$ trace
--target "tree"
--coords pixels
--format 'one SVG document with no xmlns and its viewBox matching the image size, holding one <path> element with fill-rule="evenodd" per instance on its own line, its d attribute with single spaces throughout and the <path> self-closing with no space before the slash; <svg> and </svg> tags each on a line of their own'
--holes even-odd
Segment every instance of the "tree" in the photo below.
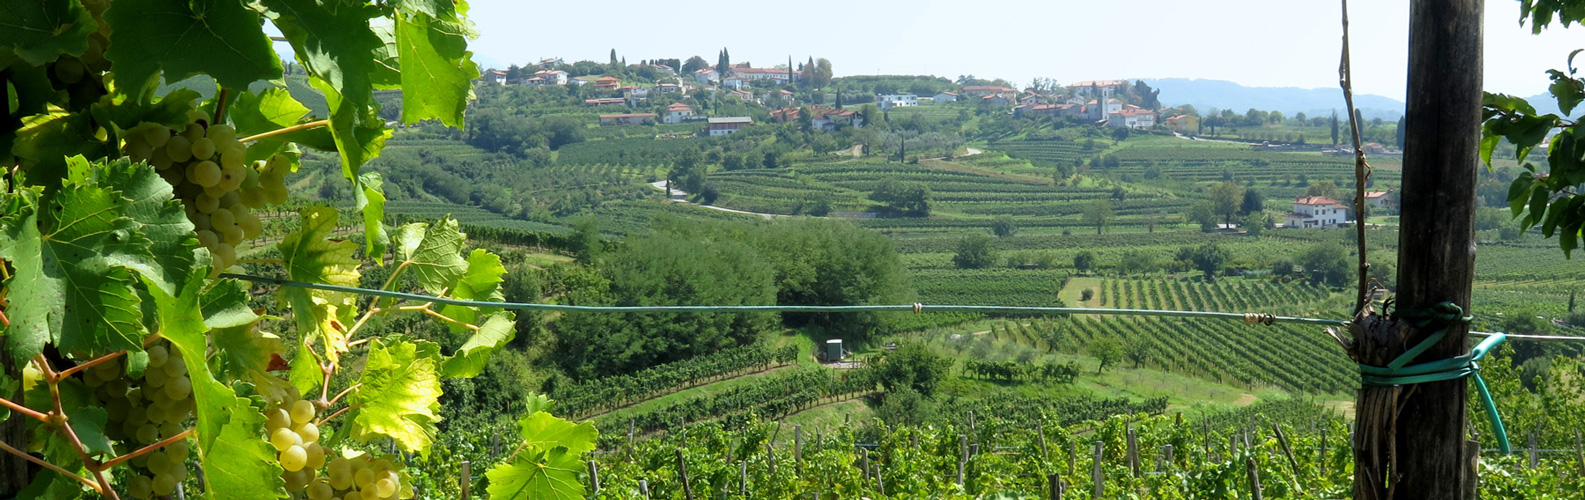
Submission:
<svg viewBox="0 0 1585 500">
<path fill-rule="evenodd" d="M 1094 269 L 1096 258 L 1093 252 L 1086 250 L 1076 254 L 1073 260 L 1074 268 L 1081 273 L 1087 273 Z"/>
<path fill-rule="evenodd" d="M 810 81 L 811 88 L 823 88 L 829 85 L 834 75 L 831 62 L 825 58 L 820 58 L 815 61 L 813 68 L 804 77 Z"/>
<path fill-rule="evenodd" d="M 679 70 L 679 74 L 684 77 L 691 75 L 701 69 L 704 69 L 710 67 L 708 62 L 699 56 L 696 55 L 691 57 L 684 62 Z"/>
<path fill-rule="evenodd" d="M 930 211 L 931 195 L 930 189 L 922 183 L 901 181 L 888 179 L 881 182 L 867 199 L 885 204 L 884 210 L 893 214 L 911 216 L 928 216 Z"/>
<path fill-rule="evenodd" d="M 1339 143 L 1339 125 L 1336 111 L 1334 110 L 1330 118 L 1330 128 L 1332 145 L 1336 147 Z"/>
<path fill-rule="evenodd" d="M 1223 270 L 1230 257 L 1230 252 L 1213 242 L 1195 248 L 1188 254 L 1195 268 L 1202 272 L 1206 280 L 1214 280 Z"/>
<path fill-rule="evenodd" d="M 1190 210 L 1187 216 L 1189 220 L 1199 224 L 1202 231 L 1215 231 L 1218 227 L 1215 210 L 1212 203 L 1206 200 L 1202 200 L 1194 203 L 1190 206 Z"/>
<path fill-rule="evenodd" d="M 1336 183 L 1330 180 L 1323 180 L 1309 185 L 1306 191 L 1306 196 L 1317 196 L 1329 198 L 1336 200 L 1339 195 L 1338 189 Z"/>
<path fill-rule="evenodd" d="M 1121 142 L 1127 140 L 1131 133 L 1131 129 L 1127 127 L 1119 127 L 1114 129 L 1111 135 L 1115 142 Z"/>
<path fill-rule="evenodd" d="M 1317 243 L 1309 248 L 1301 255 L 1298 263 L 1304 267 L 1305 271 L 1315 283 L 1339 286 L 1347 284 L 1352 274 L 1352 267 L 1349 263 L 1344 249 L 1338 243 Z"/>
<path fill-rule="evenodd" d="M 1208 194 L 1214 213 L 1224 218 L 1224 223 L 1230 225 L 1232 216 L 1238 214 L 1243 196 L 1242 189 L 1235 181 L 1224 181 L 1213 187 Z"/>
<path fill-rule="evenodd" d="M 729 53 L 725 47 L 719 53 L 716 69 L 721 78 L 724 80 L 731 69 L 731 65 Z"/>
<path fill-rule="evenodd" d="M 613 48 L 610 52 L 610 65 L 617 66 L 619 62 L 617 56 L 616 50 Z"/>
<path fill-rule="evenodd" d="M 933 400 L 908 387 L 902 387 L 894 391 L 890 389 L 883 394 L 881 404 L 875 409 L 875 416 L 887 425 L 906 426 L 914 426 L 921 425 L 936 420 L 937 406 Z"/>
<path fill-rule="evenodd" d="M 1138 105 L 1147 110 L 1154 110 L 1162 108 L 1158 98 L 1160 91 L 1159 89 L 1153 89 L 1147 84 L 1141 80 L 1136 80 L 1133 89 L 1133 93 L 1138 97 L 1139 101 Z M 1188 109 L 1192 110 L 1192 107 Z"/>
<path fill-rule="evenodd" d="M 992 227 L 993 233 L 998 237 L 1006 237 L 1011 236 L 1018 230 L 1010 216 L 1004 215 L 1000 215 L 993 220 Z"/>
<path fill-rule="evenodd" d="M 1141 364 L 1149 359 L 1150 345 L 1148 341 L 1136 335 L 1129 338 L 1123 341 L 1122 352 L 1125 357 L 1133 362 L 1133 368 L 1136 369 L 1140 368 Z"/>
<path fill-rule="evenodd" d="M 953 262 L 959 269 L 980 269 L 989 267 L 995 264 L 996 258 L 990 237 L 979 234 L 973 234 L 959 240 Z"/>
<path fill-rule="evenodd" d="M 1083 220 L 1086 225 L 1094 226 L 1097 230 L 1097 234 L 1102 234 L 1104 228 L 1108 226 L 1114 216 L 1110 201 L 1106 199 L 1098 199 L 1086 205 L 1083 214 Z"/>
<path fill-rule="evenodd" d="M 1267 226 L 1267 220 L 1265 214 L 1258 212 L 1255 212 L 1245 215 L 1241 222 L 1242 225 L 1248 235 L 1257 237 L 1262 235 Z"/>
<path fill-rule="evenodd" d="M 1264 204 L 1265 198 L 1260 192 L 1254 189 L 1246 189 L 1243 193 L 1243 198 L 1238 210 L 1239 214 L 1245 215 L 1262 212 L 1264 209 Z"/>
<path fill-rule="evenodd" d="M 1398 148 L 1403 148 L 1405 144 L 1406 115 L 1398 120 L 1395 129 L 1395 143 Z"/>
<path fill-rule="evenodd" d="M 1274 275 L 1284 277 L 1293 275 L 1295 272 L 1295 265 L 1293 261 L 1285 258 L 1273 263 L 1272 271 Z"/>
<path fill-rule="evenodd" d="M 876 367 L 876 380 L 887 391 L 911 390 L 927 398 L 933 395 L 939 381 L 946 376 L 953 362 L 952 359 L 937 354 L 920 342 L 906 342 L 896 350 L 884 356 Z"/>
<path fill-rule="evenodd" d="M 1098 360 L 1097 376 L 1101 374 L 1107 366 L 1112 366 L 1123 358 L 1123 345 L 1114 335 L 1099 335 L 1092 338 L 1086 346 L 1088 353 Z"/>
<path fill-rule="evenodd" d="M 1148 273 L 1154 270 L 1155 264 L 1148 254 L 1140 250 L 1131 248 L 1124 251 L 1121 256 L 1119 264 L 1119 270 L 1126 274 Z"/>
</svg>

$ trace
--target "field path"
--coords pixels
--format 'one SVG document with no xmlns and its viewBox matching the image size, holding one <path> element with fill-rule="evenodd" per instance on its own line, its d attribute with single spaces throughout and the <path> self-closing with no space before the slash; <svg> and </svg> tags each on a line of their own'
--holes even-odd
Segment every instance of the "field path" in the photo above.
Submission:
<svg viewBox="0 0 1585 500">
<path fill-rule="evenodd" d="M 674 202 L 690 204 L 713 210 L 739 214 L 760 216 L 767 219 L 789 217 L 793 217 L 789 215 L 752 212 L 701 204 L 686 200 L 688 193 L 675 188 L 670 189 L 669 198 Z M 666 191 L 666 181 L 658 181 L 650 184 L 654 189 Z"/>
</svg>

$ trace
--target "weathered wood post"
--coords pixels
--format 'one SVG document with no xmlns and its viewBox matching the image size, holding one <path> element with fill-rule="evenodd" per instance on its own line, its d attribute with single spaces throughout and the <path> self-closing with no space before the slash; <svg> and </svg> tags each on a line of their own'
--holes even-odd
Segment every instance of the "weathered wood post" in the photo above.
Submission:
<svg viewBox="0 0 1585 500">
<path fill-rule="evenodd" d="M 678 469 L 679 479 L 681 480 L 686 500 L 693 500 L 693 496 L 684 458 L 682 449 L 678 448 L 675 452 L 676 464 Z"/>
<path fill-rule="evenodd" d="M 1126 457 L 1132 476 L 1139 477 L 1140 473 L 1136 430 L 1129 425 L 1126 430 L 1126 440 L 1127 444 Z"/>
<path fill-rule="evenodd" d="M 469 500 L 470 496 L 471 482 L 471 465 L 470 461 L 465 460 L 460 463 L 460 496 L 461 500 Z"/>
<path fill-rule="evenodd" d="M 1574 432 L 1574 438 L 1576 456 L 1580 466 L 1582 474 L 1585 474 L 1585 447 L 1582 447 L 1580 432 L 1576 429 Z"/>
<path fill-rule="evenodd" d="M 1095 444 L 1092 463 L 1093 463 L 1092 471 L 1093 491 L 1092 498 L 1099 499 L 1103 498 L 1104 490 L 1103 451 L 1104 444 L 1098 440 Z"/>
<path fill-rule="evenodd" d="M 796 474 L 801 476 L 802 470 L 802 450 L 803 446 L 802 431 L 801 424 L 794 427 L 794 447 L 793 451 L 795 460 L 795 470 Z"/>
<path fill-rule="evenodd" d="M 1263 500 L 1262 487 L 1260 481 L 1257 462 L 1253 456 L 1249 456 L 1246 460 L 1248 476 L 1250 481 L 1252 494 L 1251 497 L 1255 500 Z"/>
<path fill-rule="evenodd" d="M 1469 311 L 1475 254 L 1474 223 L 1483 78 L 1483 0 L 1418 0 L 1410 5 L 1406 122 L 1401 201 L 1396 302 L 1400 311 L 1423 310 L 1448 300 Z M 1463 460 L 1467 394 L 1466 379 L 1420 383 L 1413 387 L 1364 385 L 1358 394 L 1354 443 L 1356 500 L 1387 499 L 1393 491 L 1424 499 L 1463 500 L 1468 469 Z M 1447 335 L 1411 362 L 1415 364 L 1455 357 L 1467 353 L 1468 325 L 1460 321 L 1437 322 L 1421 329 L 1405 321 L 1386 321 L 1374 316 L 1356 320 L 1352 350 L 1361 364 L 1383 366 L 1443 327 Z"/>
<path fill-rule="evenodd" d="M 1158 471 L 1162 472 L 1166 472 L 1171 470 L 1174 464 L 1174 446 L 1171 444 L 1166 444 L 1163 448 L 1163 457 L 1164 467 L 1158 467 Z"/>
<path fill-rule="evenodd" d="M 639 479 L 639 488 L 640 492 L 645 499 L 646 500 L 650 500 L 649 488 L 648 487 L 647 479 Z"/>
<path fill-rule="evenodd" d="M 592 494 L 598 496 L 601 488 L 599 476 L 599 470 L 597 462 L 594 460 L 589 460 L 587 463 L 587 468 L 590 478 L 590 486 Z"/>
<path fill-rule="evenodd" d="M 1277 438 L 1284 455 L 1292 468 L 1296 482 L 1301 482 L 1301 489 L 1303 479 L 1301 476 L 1302 472 L 1297 461 L 1290 444 L 1285 434 L 1278 423 L 1274 421 L 1271 424 L 1275 437 Z"/>
<path fill-rule="evenodd" d="M 1075 471 L 1075 464 L 1078 447 L 1077 440 L 1070 437 L 1070 446 L 1067 458 L 1067 472 L 1070 477 L 1074 475 Z"/>
<path fill-rule="evenodd" d="M 1037 435 L 1039 439 L 1039 444 L 1043 459 L 1049 460 L 1049 451 L 1047 447 L 1047 441 L 1043 431 L 1043 417 L 1037 420 Z"/>
<path fill-rule="evenodd" d="M 1049 500 L 1061 500 L 1063 492 L 1063 484 L 1058 474 L 1048 474 L 1047 477 L 1049 496 Z"/>
<path fill-rule="evenodd" d="M 1528 468 L 1534 470 L 1538 464 L 1538 442 L 1537 432 L 1531 431 L 1528 436 Z"/>
</svg>

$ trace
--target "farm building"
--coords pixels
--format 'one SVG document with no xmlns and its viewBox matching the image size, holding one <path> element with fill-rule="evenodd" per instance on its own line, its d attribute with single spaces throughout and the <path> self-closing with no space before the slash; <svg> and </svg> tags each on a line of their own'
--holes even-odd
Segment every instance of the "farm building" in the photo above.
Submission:
<svg viewBox="0 0 1585 500">
<path fill-rule="evenodd" d="M 629 113 L 627 114 L 603 114 L 599 116 L 601 126 L 630 125 L 641 125 L 653 123 L 658 116 L 654 113 Z"/>
<path fill-rule="evenodd" d="M 1324 228 L 1335 227 L 1348 222 L 1348 207 L 1333 199 L 1319 196 L 1298 197 L 1293 204 L 1293 212 L 1284 215 L 1284 227 L 1291 228 Z"/>
<path fill-rule="evenodd" d="M 918 97 L 912 94 L 886 94 L 876 96 L 876 103 L 880 110 L 887 110 L 898 107 L 918 106 Z"/>
<path fill-rule="evenodd" d="M 951 92 L 942 92 L 937 94 L 932 98 L 933 102 L 937 103 L 956 102 L 958 98 L 958 94 Z"/>
<path fill-rule="evenodd" d="M 1365 194 L 1365 199 L 1372 207 L 1377 208 L 1390 209 L 1396 207 L 1396 202 L 1393 198 L 1391 191 L 1367 191 Z"/>
<path fill-rule="evenodd" d="M 752 117 L 720 117 L 720 118 L 708 118 L 708 128 L 710 136 L 719 136 L 734 133 L 743 127 L 752 124 Z"/>
<path fill-rule="evenodd" d="M 663 122 L 669 124 L 678 124 L 694 116 L 694 112 L 690 105 L 679 103 L 675 103 L 668 106 L 666 115 L 663 119 Z"/>
<path fill-rule="evenodd" d="M 543 70 L 535 73 L 535 77 L 530 79 L 530 84 L 545 85 L 565 85 L 568 81 L 569 75 L 567 72 L 559 70 Z"/>
</svg>

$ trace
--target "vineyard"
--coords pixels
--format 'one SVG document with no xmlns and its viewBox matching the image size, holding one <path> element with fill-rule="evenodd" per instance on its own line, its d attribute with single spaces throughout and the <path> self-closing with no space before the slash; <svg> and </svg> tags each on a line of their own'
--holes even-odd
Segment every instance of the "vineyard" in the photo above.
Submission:
<svg viewBox="0 0 1585 500">
<path fill-rule="evenodd" d="M 715 378 L 736 376 L 749 371 L 762 371 L 771 367 L 796 363 L 799 350 L 795 345 L 777 349 L 757 344 L 717 352 L 710 355 L 656 366 L 632 373 L 596 379 L 585 382 L 560 384 L 552 391 L 551 396 L 558 401 L 559 410 L 568 416 L 581 417 L 593 412 L 606 411 L 650 399 L 656 396 L 710 382 Z"/>
</svg>

